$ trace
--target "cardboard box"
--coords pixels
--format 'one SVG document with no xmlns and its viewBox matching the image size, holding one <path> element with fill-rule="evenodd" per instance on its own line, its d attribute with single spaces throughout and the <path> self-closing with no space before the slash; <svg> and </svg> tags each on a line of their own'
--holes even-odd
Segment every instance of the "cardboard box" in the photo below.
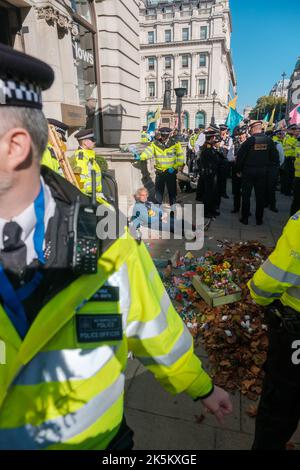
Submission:
<svg viewBox="0 0 300 470">
<path fill-rule="evenodd" d="M 195 289 L 198 293 L 205 301 L 210 307 L 214 307 L 223 305 L 235 302 L 241 300 L 241 296 L 242 292 L 240 288 L 235 284 L 237 290 L 233 293 L 228 295 L 224 294 L 224 291 L 216 292 L 211 291 L 207 285 L 200 281 L 200 277 L 197 275 L 192 278 L 192 282 Z"/>
</svg>

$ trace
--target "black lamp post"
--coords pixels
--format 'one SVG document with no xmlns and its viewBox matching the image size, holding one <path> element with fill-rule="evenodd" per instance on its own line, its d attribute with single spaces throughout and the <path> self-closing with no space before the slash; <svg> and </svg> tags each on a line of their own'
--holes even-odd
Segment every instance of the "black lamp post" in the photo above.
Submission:
<svg viewBox="0 0 300 470">
<path fill-rule="evenodd" d="M 284 92 L 284 83 L 286 75 L 286 74 L 284 71 L 282 74 L 282 78 L 281 95 L 280 107 L 279 114 L 279 120 L 281 120 L 282 110 L 283 90 Z"/>
<path fill-rule="evenodd" d="M 182 99 L 186 92 L 186 88 L 175 88 L 174 90 L 177 98 L 176 109 L 176 111 L 178 115 L 178 130 L 179 136 L 181 133 L 181 123 L 182 105 Z"/>
<path fill-rule="evenodd" d="M 216 91 L 214 90 L 212 94 L 213 102 L 213 109 L 212 113 L 211 124 L 215 125 L 215 102 L 217 95 Z"/>
</svg>

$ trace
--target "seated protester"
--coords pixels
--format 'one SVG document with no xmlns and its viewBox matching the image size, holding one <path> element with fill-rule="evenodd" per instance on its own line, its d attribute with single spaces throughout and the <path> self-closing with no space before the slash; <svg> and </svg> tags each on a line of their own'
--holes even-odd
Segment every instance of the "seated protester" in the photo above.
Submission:
<svg viewBox="0 0 300 470">
<path fill-rule="evenodd" d="M 167 231 L 174 233 L 176 226 L 176 220 L 174 216 L 174 212 L 170 212 L 170 216 L 166 213 L 164 213 L 160 207 L 148 201 L 148 196 L 149 194 L 145 186 L 137 190 L 134 196 L 136 202 L 133 208 L 133 214 L 131 218 L 131 222 L 135 229 L 138 229 L 142 226 L 153 230 L 162 231 Z M 182 225 L 180 228 L 184 237 L 190 239 L 195 238 L 195 234 L 193 232 L 194 226 L 186 228 L 189 223 L 182 221 Z"/>
</svg>

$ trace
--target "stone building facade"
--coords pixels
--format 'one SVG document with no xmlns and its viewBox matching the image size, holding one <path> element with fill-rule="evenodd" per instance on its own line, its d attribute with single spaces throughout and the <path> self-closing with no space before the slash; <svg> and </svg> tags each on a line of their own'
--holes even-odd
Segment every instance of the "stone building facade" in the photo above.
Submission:
<svg viewBox="0 0 300 470">
<path fill-rule="evenodd" d="M 288 89 L 288 99 L 286 117 L 288 117 L 290 112 L 294 109 L 297 104 L 300 104 L 300 56 L 299 56 L 293 72 L 290 79 L 290 83 Z"/>
<path fill-rule="evenodd" d="M 55 74 L 55 82 L 51 89 L 44 93 L 44 109 L 46 116 L 62 120 L 68 124 L 73 132 L 82 127 L 90 127 L 94 125 L 99 145 L 116 145 L 139 141 L 140 119 L 140 109 L 139 105 L 140 95 L 139 9 L 139 0 L 59 0 L 0 0 L 0 41 L 41 59 L 53 67 Z M 68 145 L 75 145 L 75 141 L 71 139 Z"/>
<path fill-rule="evenodd" d="M 182 87 L 187 89 L 186 95 L 183 99 L 183 127 L 195 128 L 200 124 L 207 125 L 211 122 L 214 108 L 215 122 L 224 123 L 228 113 L 227 103 L 236 90 L 236 82 L 231 53 L 231 41 L 232 25 L 229 4 L 229 0 L 216 0 L 166 1 L 144 0 L 140 7 L 141 90 L 141 107 L 142 125 L 146 125 L 149 118 L 156 110 L 158 106 L 162 107 L 166 82 L 169 81 L 172 89 Z M 172 107 L 175 111 L 176 98 L 173 91 L 172 100 Z M 215 100 L 213 96 L 214 90 L 216 94 Z"/>
</svg>

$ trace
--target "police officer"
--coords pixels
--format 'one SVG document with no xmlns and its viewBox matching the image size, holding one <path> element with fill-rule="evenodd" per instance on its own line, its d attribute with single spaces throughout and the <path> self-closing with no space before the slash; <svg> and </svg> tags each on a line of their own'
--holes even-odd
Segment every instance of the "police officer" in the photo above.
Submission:
<svg viewBox="0 0 300 470">
<path fill-rule="evenodd" d="M 139 158 L 143 161 L 151 158 L 155 158 L 156 181 L 155 179 L 156 201 L 158 204 L 162 204 L 166 185 L 167 187 L 169 198 L 169 202 L 171 206 L 176 203 L 177 187 L 176 175 L 178 169 L 184 166 L 185 162 L 183 150 L 181 144 L 176 139 L 171 136 L 171 129 L 166 127 L 159 128 L 160 138 L 153 141 L 143 152 Z"/>
<path fill-rule="evenodd" d="M 300 299 L 299 295 L 300 251 L 300 213 L 298 212 L 290 220 L 286 226 L 273 252 L 248 284 L 252 298 L 258 304 L 267 308 L 265 315 L 268 326 L 269 344 L 267 359 L 264 367 L 265 373 L 261 398 L 256 419 L 255 439 L 252 449 L 259 450 L 283 450 L 297 428 L 300 417 L 300 403 L 299 399 L 300 389 Z"/>
<path fill-rule="evenodd" d="M 220 162 L 218 152 L 215 147 L 218 134 L 216 131 L 208 130 L 206 133 L 206 141 L 202 149 L 199 162 L 200 179 L 199 177 L 196 196 L 196 200 L 202 199 L 204 204 L 204 217 L 211 218 L 218 216 L 220 214 L 217 210 L 219 203 L 219 196 L 217 184 L 217 178 Z"/>
<path fill-rule="evenodd" d="M 103 197 L 102 190 L 102 176 L 101 169 L 96 160 L 96 155 L 94 149 L 96 144 L 93 129 L 83 129 L 76 133 L 74 137 L 78 140 L 79 148 L 75 152 L 74 156 L 71 160 L 71 163 L 74 173 L 80 175 L 80 186 L 87 195 L 91 195 L 92 191 L 92 184 L 91 173 L 93 169 L 96 173 L 96 192 L 98 193 L 98 197 Z"/>
<path fill-rule="evenodd" d="M 285 160 L 283 166 L 283 172 L 282 191 L 284 195 L 290 196 L 292 192 L 293 184 L 294 177 L 295 173 L 294 165 L 296 153 L 297 141 L 296 135 L 297 133 L 297 124 L 292 124 L 287 127 L 287 132 L 285 137 L 283 141 L 283 145 L 285 157 Z"/>
<path fill-rule="evenodd" d="M 147 132 L 147 126 L 143 126 L 141 133 L 141 143 L 148 143 L 149 141 L 148 135 Z"/>
<path fill-rule="evenodd" d="M 199 133 L 200 133 L 199 128 L 195 128 L 193 133 L 191 137 L 189 138 L 188 147 L 189 151 L 188 156 L 188 165 L 189 173 L 193 173 L 194 171 L 195 162 L 196 158 L 196 153 L 195 146 L 197 139 L 198 141 Z"/>
<path fill-rule="evenodd" d="M 234 198 L 234 205 L 231 213 L 239 213 L 241 205 L 241 186 L 242 181 L 241 179 L 241 175 L 238 171 L 236 164 L 236 160 L 238 152 L 242 145 L 247 139 L 247 126 L 244 125 L 236 130 L 236 139 L 234 145 L 234 160 L 232 164 L 232 191 Z"/>
<path fill-rule="evenodd" d="M 256 199 L 256 221 L 257 225 L 263 224 L 264 202 L 264 198 L 266 179 L 267 169 L 270 163 L 278 160 L 278 153 L 272 139 L 264 135 L 262 131 L 262 121 L 255 121 L 249 125 L 251 137 L 244 142 L 238 152 L 236 165 L 238 173 L 242 175 L 242 214 L 240 222 L 246 225 L 248 224 L 248 220 L 250 208 L 250 200 L 253 187 L 254 187 Z"/>
<path fill-rule="evenodd" d="M 153 372 L 165 389 L 174 394 L 185 392 L 193 399 L 201 399 L 203 403 L 220 421 L 231 412 L 231 404 L 227 393 L 213 384 L 193 351 L 193 340 L 171 303 L 145 245 L 137 243 L 127 232 L 116 239 L 103 240 L 96 271 L 93 275 L 86 274 L 81 264 L 75 271 L 70 263 L 70 255 L 82 256 L 77 245 L 73 246 L 73 232 L 93 238 L 90 199 L 67 181 L 44 166 L 41 173 L 39 162 L 47 143 L 48 135 L 47 122 L 42 112 L 41 91 L 49 88 L 54 80 L 53 71 L 47 64 L 0 44 L 0 297 L 0 339 L 6 346 L 6 365 L 0 368 L 0 448 L 6 450 L 31 449 L 71 450 L 132 449 L 132 434 L 124 419 L 124 388 L 128 349 L 147 367 Z M 75 228 L 70 222 L 76 200 L 85 205 L 84 216 L 79 218 Z"/>
<path fill-rule="evenodd" d="M 219 126 L 221 139 L 220 147 L 219 151 L 224 156 L 220 164 L 219 172 L 218 177 L 218 184 L 219 188 L 220 196 L 226 199 L 230 199 L 227 193 L 227 181 L 230 171 L 230 163 L 233 159 L 233 141 L 230 136 L 228 126 L 224 124 Z"/>
<path fill-rule="evenodd" d="M 63 176 L 63 174 L 53 146 L 49 141 L 46 149 L 43 154 L 41 163 L 46 166 Z M 49 118 L 48 123 L 54 127 L 58 135 L 60 141 L 59 144 L 62 151 L 64 152 L 67 150 L 66 145 L 66 134 L 70 127 L 64 123 L 60 121 L 55 119 Z"/>
<path fill-rule="evenodd" d="M 295 176 L 293 190 L 293 200 L 290 211 L 291 215 L 295 214 L 296 212 L 300 210 L 300 136 L 298 136 L 297 139 L 297 144 L 295 158 L 294 166 L 295 172 Z M 299 126 L 298 128 L 298 133 L 299 131 Z"/>
</svg>

